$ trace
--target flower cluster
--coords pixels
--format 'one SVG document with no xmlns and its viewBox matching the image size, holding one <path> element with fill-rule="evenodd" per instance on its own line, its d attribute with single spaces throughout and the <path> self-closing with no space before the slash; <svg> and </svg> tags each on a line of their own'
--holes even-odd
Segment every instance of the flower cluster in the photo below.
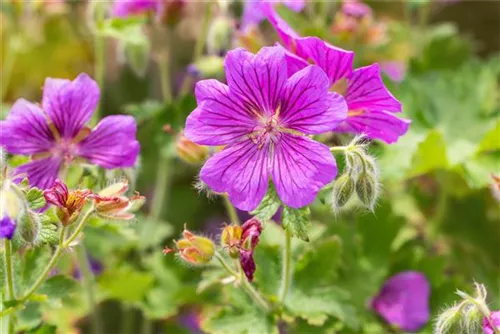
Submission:
<svg viewBox="0 0 500 334">
<path fill-rule="evenodd" d="M 29 155 L 32 161 L 18 167 L 15 171 L 18 180 L 27 177 L 31 186 L 46 189 L 53 185 L 60 172 L 71 164 L 78 161 L 86 161 L 107 169 L 129 167 L 134 165 L 139 152 L 139 144 L 136 138 L 136 122 L 133 117 L 120 115 L 104 117 L 93 130 L 86 126 L 98 104 L 100 93 L 97 83 L 85 74 L 81 74 L 74 80 L 46 78 L 41 106 L 22 99 L 17 100 L 11 109 L 6 120 L 0 122 L 0 144 L 11 154 Z"/>
</svg>

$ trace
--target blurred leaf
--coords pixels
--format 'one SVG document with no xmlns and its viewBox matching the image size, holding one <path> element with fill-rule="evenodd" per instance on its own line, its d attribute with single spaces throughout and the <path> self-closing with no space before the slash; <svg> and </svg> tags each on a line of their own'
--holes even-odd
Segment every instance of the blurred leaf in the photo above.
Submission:
<svg viewBox="0 0 500 334">
<path fill-rule="evenodd" d="M 289 231 L 292 235 L 301 239 L 305 241 L 309 241 L 308 230 L 310 226 L 310 208 L 306 207 L 299 209 L 295 209 L 285 206 L 283 210 L 282 217 L 282 224 L 283 228 Z"/>
<path fill-rule="evenodd" d="M 53 325 L 45 324 L 44 323 L 41 327 L 34 329 L 31 330 L 26 333 L 30 334 L 56 334 L 57 332 L 57 327 Z"/>
<path fill-rule="evenodd" d="M 139 243 L 139 249 L 145 249 L 160 246 L 162 242 L 173 234 L 174 230 L 172 226 L 168 223 L 164 221 L 156 221 L 140 216 L 137 217 L 139 223 L 135 225 L 136 229 L 136 233 L 138 237 Z"/>
<path fill-rule="evenodd" d="M 494 128 L 493 128 L 488 132 L 486 134 L 481 141 L 479 145 L 478 152 L 483 152 L 496 150 L 500 150 L 500 122 L 499 120 Z"/>
<path fill-rule="evenodd" d="M 125 43 L 138 45 L 143 44 L 148 42 L 147 36 L 143 33 L 143 26 L 145 22 L 145 18 L 136 16 L 133 16 L 125 18 L 114 17 L 107 20 L 104 25 L 100 29 L 100 33 L 104 36 L 116 38 Z"/>
<path fill-rule="evenodd" d="M 271 219 L 278 210 L 281 204 L 281 202 L 276 192 L 275 187 L 270 185 L 267 193 L 259 205 L 255 210 L 250 213 L 255 216 L 262 221 L 265 222 Z"/>
<path fill-rule="evenodd" d="M 139 104 L 131 104 L 126 106 L 124 111 L 128 114 L 133 115 L 139 125 L 140 124 L 148 120 L 155 118 L 160 114 L 166 111 L 164 104 L 157 101 L 147 100 Z"/>
<path fill-rule="evenodd" d="M 208 333 L 219 334 L 251 334 L 256 333 L 275 334 L 279 333 L 278 328 L 274 320 L 267 315 L 256 310 L 252 309 L 239 310 L 227 307 L 207 315 L 202 321 L 201 326 L 202 330 Z"/>
<path fill-rule="evenodd" d="M 44 294 L 48 295 L 52 299 L 58 299 L 67 297 L 68 295 L 72 293 L 77 289 L 79 285 L 77 281 L 68 277 L 61 275 L 57 275 L 49 278 L 43 283 L 38 291 L 39 294 Z"/>
<path fill-rule="evenodd" d="M 144 298 L 152 285 L 154 280 L 153 276 L 149 273 L 141 272 L 127 266 L 123 266 L 118 268 L 106 270 L 98 279 L 99 286 L 109 294 L 113 298 L 127 302 L 139 302 Z"/>
<path fill-rule="evenodd" d="M 496 175 L 500 172 L 500 152 L 493 154 L 484 154 L 476 157 L 465 162 L 463 168 L 466 180 L 469 187 L 474 188 L 479 188 L 488 186 L 492 182 L 491 175 L 492 173 Z"/>
<path fill-rule="evenodd" d="M 17 313 L 17 317 L 18 321 L 16 325 L 16 330 L 19 331 L 27 330 L 35 327 L 39 325 L 42 321 L 42 313 L 40 308 L 40 304 L 36 303 L 28 303 L 22 310 Z"/>
<path fill-rule="evenodd" d="M 437 169 L 445 169 L 448 165 L 446 150 L 446 145 L 443 140 L 442 135 L 437 131 L 430 131 L 425 140 L 419 144 L 416 152 L 413 157 L 409 174 L 411 176 L 416 176 L 424 174 Z"/>
<path fill-rule="evenodd" d="M 269 296 L 276 296 L 279 290 L 281 279 L 282 264 L 281 263 L 281 255 L 282 247 L 277 245 L 273 246 L 263 244 L 259 244 L 254 251 L 254 259 L 256 263 L 255 282 L 261 292 Z"/>
</svg>

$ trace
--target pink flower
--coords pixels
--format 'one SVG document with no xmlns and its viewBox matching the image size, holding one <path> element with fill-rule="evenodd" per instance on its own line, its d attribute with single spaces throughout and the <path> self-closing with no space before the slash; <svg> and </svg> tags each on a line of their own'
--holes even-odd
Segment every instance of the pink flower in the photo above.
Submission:
<svg viewBox="0 0 500 334">
<path fill-rule="evenodd" d="M 483 323 L 482 325 L 484 334 L 494 334 L 494 330 L 492 326 L 492 325 L 495 326 L 498 331 L 500 331 L 500 311 L 494 311 L 490 313 L 489 322 L 487 318 L 483 318 Z"/>
</svg>

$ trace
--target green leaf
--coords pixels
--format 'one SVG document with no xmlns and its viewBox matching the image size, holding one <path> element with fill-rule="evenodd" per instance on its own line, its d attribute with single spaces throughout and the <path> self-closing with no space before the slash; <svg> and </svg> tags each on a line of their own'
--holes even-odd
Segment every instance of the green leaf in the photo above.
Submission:
<svg viewBox="0 0 500 334">
<path fill-rule="evenodd" d="M 138 271 L 130 267 L 123 266 L 123 267 L 107 270 L 100 276 L 98 281 L 100 286 L 113 298 L 128 302 L 138 302 L 145 297 L 146 294 L 149 290 L 153 283 L 154 278 L 151 274 Z"/>
<path fill-rule="evenodd" d="M 28 303 L 27 306 L 17 313 L 17 317 L 18 321 L 16 325 L 16 330 L 21 331 L 28 330 L 38 326 L 42 321 L 42 313 L 40 308 L 40 304 L 36 303 Z"/>
<path fill-rule="evenodd" d="M 491 174 L 500 172 L 500 152 L 497 153 L 485 154 L 478 156 L 473 159 L 466 161 L 463 166 L 464 177 L 467 183 L 471 188 L 475 189 L 485 187 L 489 185 L 492 181 Z"/>
<path fill-rule="evenodd" d="M 255 210 L 250 213 L 255 216 L 262 221 L 267 221 L 271 219 L 275 214 L 278 210 L 281 204 L 281 202 L 276 192 L 275 188 L 271 185 L 269 188 L 267 193 L 259 205 Z"/>
<path fill-rule="evenodd" d="M 490 130 L 484 137 L 482 140 L 479 145 L 478 152 L 483 152 L 496 150 L 500 150 L 500 121 L 498 121 L 495 127 Z"/>
<path fill-rule="evenodd" d="M 30 334 L 56 334 L 57 332 L 57 328 L 55 325 L 43 324 L 42 326 L 28 331 L 27 333 Z"/>
<path fill-rule="evenodd" d="M 448 165 L 446 150 L 446 145 L 441 134 L 437 131 L 430 131 L 425 140 L 419 144 L 416 152 L 412 160 L 412 166 L 409 172 L 410 176 L 418 176 L 440 168 L 445 169 Z"/>
<path fill-rule="evenodd" d="M 298 285 L 303 285 L 320 284 L 323 282 L 330 283 L 336 275 L 341 258 L 341 239 L 335 235 L 324 240 L 316 242 L 314 246 L 306 250 L 306 251 L 298 260 L 295 265 L 295 271 L 294 278 Z"/>
<path fill-rule="evenodd" d="M 309 241 L 308 230 L 310 226 L 310 208 L 306 207 L 299 209 L 293 209 L 285 206 L 283 210 L 282 219 L 282 225 L 284 229 L 292 233 L 292 235 L 301 239 L 305 241 Z"/>
<path fill-rule="evenodd" d="M 38 237 L 36 241 L 39 244 L 57 245 L 59 241 L 59 237 L 60 237 L 57 225 L 54 223 L 52 223 L 52 218 L 46 214 L 41 217 L 42 222 Z"/>
<path fill-rule="evenodd" d="M 44 294 L 48 295 L 50 299 L 60 299 L 66 297 L 70 294 L 76 291 L 79 286 L 78 282 L 71 278 L 61 275 L 57 275 L 50 278 L 44 282 L 38 291 L 39 294 Z"/>
<path fill-rule="evenodd" d="M 43 191 L 35 187 L 32 187 L 26 194 L 26 199 L 28 202 L 29 207 L 33 210 L 37 210 L 43 208 L 46 204 L 45 197 L 44 199 Z"/>
<path fill-rule="evenodd" d="M 236 309 L 227 307 L 207 315 L 203 320 L 201 324 L 202 330 L 208 333 L 221 334 L 252 334 L 256 333 L 263 334 L 275 334 L 279 333 L 275 320 L 270 317 L 270 316 L 253 309 Z"/>
<path fill-rule="evenodd" d="M 108 19 L 100 30 L 100 32 L 103 36 L 115 38 L 125 43 L 133 44 L 137 45 L 149 42 L 148 41 L 147 37 L 144 33 L 143 28 L 143 24 L 145 23 L 145 19 L 140 17 L 136 17 L 120 18 L 116 17 L 114 18 Z"/>
</svg>

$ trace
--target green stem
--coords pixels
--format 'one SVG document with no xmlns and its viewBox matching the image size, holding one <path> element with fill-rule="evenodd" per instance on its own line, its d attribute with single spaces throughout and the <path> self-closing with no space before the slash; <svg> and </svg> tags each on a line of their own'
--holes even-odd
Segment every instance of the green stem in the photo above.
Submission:
<svg viewBox="0 0 500 334">
<path fill-rule="evenodd" d="M 105 48 L 105 38 L 102 33 L 105 18 L 105 14 L 103 4 L 98 2 L 94 5 L 96 6 L 95 12 L 96 22 L 95 22 L 97 29 L 95 33 L 94 50 L 95 62 L 94 73 L 95 79 L 102 92 L 103 91 L 105 78 L 105 63 L 106 59 Z M 98 107 L 94 113 L 91 121 L 91 125 L 95 125 L 99 122 L 101 114 L 100 102 Z M 103 100 L 101 97 L 101 101 Z"/>
<path fill-rule="evenodd" d="M 241 225 L 241 223 L 240 221 L 236 210 L 230 201 L 228 195 L 224 193 L 223 198 L 225 207 L 228 215 L 231 222 L 232 223 L 237 225 Z"/>
<path fill-rule="evenodd" d="M 125 304 L 123 304 L 122 311 L 122 315 L 123 319 L 122 324 L 122 328 L 121 333 L 126 334 L 132 334 L 134 333 L 133 328 L 134 330 L 134 319 L 135 315 L 133 307 L 129 305 Z"/>
<path fill-rule="evenodd" d="M 4 244 L 5 248 L 5 271 L 7 286 L 7 300 L 11 300 L 15 299 L 14 278 L 12 260 L 12 245 L 11 240 L 6 239 Z M 9 334 L 14 333 L 14 325 L 15 315 L 9 315 L 7 319 L 7 326 Z"/>
<path fill-rule="evenodd" d="M 220 253 L 216 252 L 215 257 L 226 270 L 231 275 L 237 279 L 240 283 L 242 287 L 253 300 L 267 313 L 270 311 L 270 307 L 268 303 L 264 298 L 250 283 L 245 277 L 234 270 L 231 267 L 225 260 L 223 256 Z"/>
<path fill-rule="evenodd" d="M 207 40 L 209 27 L 212 15 L 212 2 L 207 2 L 205 5 L 205 11 L 203 19 L 201 36 L 197 39 L 194 50 L 193 57 L 193 63 L 200 59 L 202 54 Z M 186 74 L 185 78 L 180 89 L 179 96 L 182 97 L 188 94 L 191 88 L 193 79 L 189 74 Z"/>
<path fill-rule="evenodd" d="M 94 285 L 95 278 L 90 268 L 87 253 L 84 245 L 82 243 L 77 249 L 77 257 L 79 265 L 82 281 L 83 286 L 86 293 L 88 302 L 90 309 L 90 313 L 93 332 L 97 334 L 102 333 L 102 326 L 101 321 L 99 315 L 99 306 L 96 301 Z"/>
<path fill-rule="evenodd" d="M 330 151 L 333 152 L 344 152 L 350 149 L 350 147 L 348 146 L 333 146 L 335 147 L 330 147 Z"/>
<path fill-rule="evenodd" d="M 170 104 L 172 101 L 172 91 L 171 87 L 170 68 L 170 53 L 167 47 L 166 47 L 157 58 L 158 65 L 160 72 L 161 88 L 163 99 L 166 104 Z"/>
<path fill-rule="evenodd" d="M 156 221 L 160 219 L 162 214 L 162 210 L 165 205 L 165 202 L 168 200 L 167 195 L 168 184 L 170 171 L 170 159 L 167 154 L 160 151 L 160 157 L 157 168 L 156 182 L 151 210 L 150 215 L 152 219 Z"/>
<path fill-rule="evenodd" d="M 80 220 L 80 222 L 68 239 L 65 240 L 67 226 L 63 226 L 61 230 L 59 239 L 59 243 L 49 262 L 45 268 L 42 273 L 35 282 L 28 290 L 20 300 L 23 303 L 31 297 L 45 280 L 46 278 L 54 267 L 62 254 L 64 249 L 70 247 L 71 243 L 77 238 L 79 234 L 82 230 L 85 224 L 94 212 L 94 207 L 91 207 Z"/>
<path fill-rule="evenodd" d="M 279 295 L 279 300 L 281 304 L 283 304 L 290 289 L 291 285 L 292 278 L 291 251 L 291 244 L 292 234 L 286 229 L 285 242 L 285 246 L 283 254 L 282 265 L 282 277 L 280 290 Z"/>
</svg>

